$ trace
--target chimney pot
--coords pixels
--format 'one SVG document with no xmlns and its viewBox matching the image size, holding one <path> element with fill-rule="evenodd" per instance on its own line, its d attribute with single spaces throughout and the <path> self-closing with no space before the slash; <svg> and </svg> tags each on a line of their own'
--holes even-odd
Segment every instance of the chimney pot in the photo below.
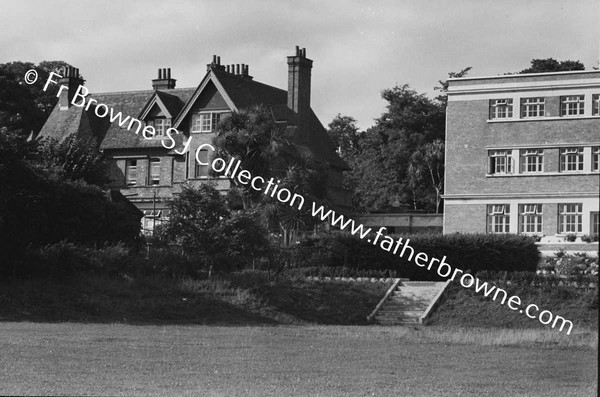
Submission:
<svg viewBox="0 0 600 397">
<path fill-rule="evenodd" d="M 237 64 L 236 67 L 236 73 L 234 74 L 239 75 L 240 75 L 240 64 Z"/>
<path fill-rule="evenodd" d="M 300 50 L 299 46 L 296 46 L 296 56 L 299 56 L 300 54 Z"/>
<path fill-rule="evenodd" d="M 221 64 L 220 57 L 221 56 L 217 56 L 217 64 L 220 65 Z"/>
<path fill-rule="evenodd" d="M 302 48 L 302 57 L 306 57 L 306 49 L 304 48 Z"/>
<path fill-rule="evenodd" d="M 158 70 L 158 79 L 162 79 L 162 70 L 160 67 Z"/>
<path fill-rule="evenodd" d="M 170 81 L 171 77 L 171 68 L 168 68 L 167 71 L 167 77 Z"/>
</svg>

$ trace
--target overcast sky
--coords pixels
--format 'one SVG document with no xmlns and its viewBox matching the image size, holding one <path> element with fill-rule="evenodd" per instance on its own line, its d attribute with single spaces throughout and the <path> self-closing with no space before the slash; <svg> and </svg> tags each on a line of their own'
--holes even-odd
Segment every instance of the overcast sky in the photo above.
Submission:
<svg viewBox="0 0 600 397">
<path fill-rule="evenodd" d="M 64 60 L 79 68 L 92 92 L 121 91 L 149 89 L 159 67 L 170 67 L 179 87 L 198 86 L 214 53 L 220 56 L 223 64 L 245 63 L 250 65 L 250 73 L 256 80 L 284 89 L 288 88 L 286 56 L 294 53 L 295 44 L 306 48 L 308 57 L 314 60 L 311 105 L 325 126 L 338 113 L 355 117 L 362 129 L 369 128 L 385 109 L 385 103 L 380 96 L 380 90 L 406 83 L 419 92 L 434 96 L 433 87 L 450 72 L 473 66 L 470 76 L 494 75 L 517 71 L 529 66 L 531 58 L 547 58 L 579 60 L 590 69 L 598 64 L 600 48 L 600 0 L 460 0 L 312 1 L 260 0 L 249 1 L 205 0 L 169 1 L 162 0 L 130 1 L 3 1 L 0 5 L 0 62 L 20 61 Z"/>
</svg>

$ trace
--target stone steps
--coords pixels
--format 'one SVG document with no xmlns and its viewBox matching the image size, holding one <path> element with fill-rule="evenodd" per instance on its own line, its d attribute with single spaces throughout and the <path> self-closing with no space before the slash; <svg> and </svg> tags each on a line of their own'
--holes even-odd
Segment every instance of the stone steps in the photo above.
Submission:
<svg viewBox="0 0 600 397">
<path fill-rule="evenodd" d="M 432 302 L 438 297 L 438 293 L 445 287 L 446 283 L 442 282 L 419 282 L 401 281 L 394 291 L 380 307 L 374 318 L 376 322 L 382 325 L 399 325 L 410 324 L 412 325 L 421 323 L 422 318 Z"/>
</svg>

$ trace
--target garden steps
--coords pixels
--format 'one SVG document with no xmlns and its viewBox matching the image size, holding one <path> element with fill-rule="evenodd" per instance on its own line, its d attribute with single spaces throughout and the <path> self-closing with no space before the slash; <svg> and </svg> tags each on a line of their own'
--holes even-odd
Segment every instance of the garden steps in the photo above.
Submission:
<svg viewBox="0 0 600 397">
<path fill-rule="evenodd" d="M 388 291 L 382 300 L 368 318 L 368 320 L 375 320 L 378 324 L 385 325 L 421 324 L 425 323 L 438 303 L 449 281 L 445 282 L 418 282 L 398 279 Z"/>
</svg>

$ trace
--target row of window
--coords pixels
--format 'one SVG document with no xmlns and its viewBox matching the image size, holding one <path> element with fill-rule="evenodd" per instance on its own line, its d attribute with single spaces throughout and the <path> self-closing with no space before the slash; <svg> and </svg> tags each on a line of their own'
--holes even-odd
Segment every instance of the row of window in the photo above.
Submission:
<svg viewBox="0 0 600 397">
<path fill-rule="evenodd" d="M 125 172 L 125 181 L 127 186 L 134 186 L 138 185 L 139 166 L 140 159 L 131 159 L 126 161 Z M 147 185 L 160 185 L 160 158 L 149 158 L 149 163 L 147 179 Z"/>
<path fill-rule="evenodd" d="M 574 95 L 570 96 L 560 96 L 560 116 L 566 117 L 571 116 L 577 116 L 584 115 L 585 109 L 585 95 Z M 546 105 L 544 97 L 533 97 L 531 98 L 522 98 L 520 101 L 520 118 L 539 118 L 545 116 Z M 490 100 L 490 119 L 506 119 L 513 118 L 513 99 L 509 98 L 503 99 Z M 600 94 L 592 94 L 592 116 L 600 116 Z"/>
<path fill-rule="evenodd" d="M 214 132 L 221 119 L 230 114 L 229 112 L 200 112 L 192 115 L 191 124 L 191 132 L 196 133 L 201 133 Z M 152 119 L 148 119 L 144 121 L 145 126 L 152 126 L 156 132 L 155 137 L 162 137 L 171 126 L 171 118 L 157 117 Z"/>
<path fill-rule="evenodd" d="M 511 148 L 506 150 L 491 150 L 488 152 L 489 164 L 488 173 L 496 175 L 511 174 L 516 173 L 514 162 L 515 156 Z M 584 171 L 585 158 L 583 147 L 559 148 L 559 166 L 558 171 L 566 173 L 573 172 L 580 172 Z M 540 173 L 544 172 L 544 149 L 520 149 L 518 152 L 518 159 L 519 173 L 525 174 Z M 591 147 L 590 170 L 597 173 L 600 169 L 600 147 Z"/>
<path fill-rule="evenodd" d="M 543 204 L 518 204 L 518 229 L 519 233 L 532 234 L 541 234 L 543 231 Z M 582 212 L 582 203 L 567 203 L 565 204 L 558 204 L 558 227 L 557 231 L 559 234 L 574 233 L 583 233 Z M 487 206 L 487 225 L 488 233 L 509 233 L 510 229 L 510 214 L 511 208 L 510 204 L 493 204 Z M 600 220 L 598 211 L 591 213 L 591 221 L 590 234 L 597 234 Z"/>
</svg>

